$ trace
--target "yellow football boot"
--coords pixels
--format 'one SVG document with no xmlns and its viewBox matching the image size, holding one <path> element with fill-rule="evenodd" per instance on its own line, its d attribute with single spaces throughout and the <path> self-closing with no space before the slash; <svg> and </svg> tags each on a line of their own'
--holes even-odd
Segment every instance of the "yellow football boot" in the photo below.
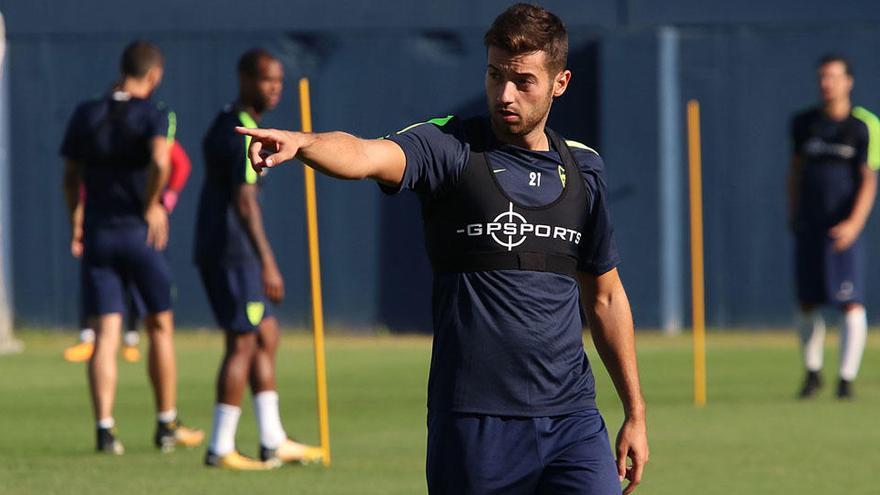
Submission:
<svg viewBox="0 0 880 495">
<path fill-rule="evenodd" d="M 80 342 L 67 348 L 63 352 L 64 359 L 69 362 L 81 362 L 88 361 L 91 357 L 94 350 L 94 342 Z"/>
<path fill-rule="evenodd" d="M 172 451 L 178 446 L 192 448 L 201 444 L 204 440 L 205 434 L 202 430 L 185 426 L 178 421 L 174 421 L 167 423 L 157 422 L 157 428 L 154 439 L 154 444 L 164 452 L 168 452 Z"/>
<path fill-rule="evenodd" d="M 206 466 L 217 467 L 223 469 L 242 471 L 266 471 L 275 469 L 281 466 L 281 462 L 277 460 L 262 461 L 245 456 L 234 450 L 233 451 L 221 456 L 208 451 L 206 454 L 204 462 Z"/>
<path fill-rule="evenodd" d="M 276 449 L 270 449 L 260 446 L 260 458 L 265 461 L 269 461 L 275 459 L 282 463 L 294 463 L 309 464 L 321 461 L 323 457 L 323 450 L 319 447 L 302 444 L 288 438 L 283 441 Z"/>
<path fill-rule="evenodd" d="M 125 345 L 122 349 L 122 355 L 125 361 L 132 363 L 135 363 L 139 361 L 141 357 L 141 355 L 138 347 L 136 346 Z"/>
</svg>

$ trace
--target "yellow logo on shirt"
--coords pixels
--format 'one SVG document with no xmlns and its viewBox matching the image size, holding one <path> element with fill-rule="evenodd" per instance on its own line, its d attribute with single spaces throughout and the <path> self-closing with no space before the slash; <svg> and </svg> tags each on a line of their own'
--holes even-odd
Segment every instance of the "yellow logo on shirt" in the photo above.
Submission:
<svg viewBox="0 0 880 495">
<path fill-rule="evenodd" d="M 563 166 L 558 166 L 558 172 L 563 189 L 564 187 L 565 189 L 566 181 L 566 177 L 565 170 Z"/>
</svg>

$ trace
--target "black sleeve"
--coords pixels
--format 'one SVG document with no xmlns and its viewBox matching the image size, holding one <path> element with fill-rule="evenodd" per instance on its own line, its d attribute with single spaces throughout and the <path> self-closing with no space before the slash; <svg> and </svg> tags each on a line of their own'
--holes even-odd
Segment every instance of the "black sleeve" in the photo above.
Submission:
<svg viewBox="0 0 880 495">
<path fill-rule="evenodd" d="M 147 131 L 150 137 L 167 137 L 172 140 L 176 131 L 176 121 L 172 126 L 172 122 L 176 120 L 176 115 L 164 104 L 156 105 L 150 114 Z"/>
</svg>

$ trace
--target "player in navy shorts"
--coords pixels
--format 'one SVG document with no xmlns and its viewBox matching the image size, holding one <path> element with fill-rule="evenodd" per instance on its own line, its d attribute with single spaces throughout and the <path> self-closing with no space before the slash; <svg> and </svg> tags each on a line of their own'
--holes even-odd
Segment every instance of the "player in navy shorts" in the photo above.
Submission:
<svg viewBox="0 0 880 495">
<path fill-rule="evenodd" d="M 874 201 L 877 185 L 876 171 L 880 165 L 880 120 L 866 109 L 852 106 L 850 99 L 853 77 L 850 63 L 841 56 L 825 56 L 818 64 L 818 80 L 822 103 L 796 115 L 791 124 L 793 151 L 788 187 L 790 220 L 795 239 L 797 293 L 800 309 L 797 325 L 801 339 L 806 376 L 799 394 L 801 398 L 813 397 L 821 386 L 825 324 L 819 308 L 827 304 L 843 311 L 844 321 L 841 336 L 839 376 L 836 394 L 841 399 L 853 398 L 852 384 L 858 373 L 867 335 L 867 320 L 864 306 L 865 288 L 865 250 L 861 235 Z"/>
<path fill-rule="evenodd" d="M 275 357 L 280 336 L 277 319 L 272 315 L 271 303 L 280 303 L 284 294 L 283 280 L 264 230 L 261 209 L 258 201 L 259 177 L 246 156 L 249 139 L 235 132 L 235 126 L 255 128 L 265 113 L 275 108 L 280 98 L 283 84 L 283 67 L 277 59 L 265 50 L 255 49 L 245 53 L 238 62 L 239 96 L 237 101 L 223 109 L 215 119 L 203 140 L 206 171 L 198 211 L 194 257 L 218 325 L 226 332 L 225 352 L 218 375 L 214 421 L 205 461 L 207 465 L 236 470 L 259 470 L 277 467 L 284 462 L 308 462 L 320 459 L 321 449 L 291 441 L 282 426 L 275 380 Z M 235 434 L 241 412 L 240 405 L 247 383 L 251 386 L 260 439 L 260 461 L 241 455 L 235 447 Z"/>
<path fill-rule="evenodd" d="M 161 202 L 170 216 L 187 181 L 191 170 L 191 161 L 179 141 L 175 140 L 172 144 L 170 154 L 170 173 L 167 186 L 161 197 Z M 127 296 L 126 313 L 127 325 L 123 340 L 122 357 L 129 362 L 136 362 L 140 360 L 138 322 L 146 313 L 142 299 L 133 285 L 129 283 Z M 89 360 L 94 349 L 95 333 L 89 326 L 87 311 L 81 300 L 80 309 L 80 327 L 79 342 L 65 349 L 63 354 L 66 361 L 73 362 L 80 362 Z M 72 230 L 70 252 L 74 258 L 81 259 L 83 248 L 83 213 L 85 201 L 85 191 L 82 187 L 79 202 L 72 216 Z M 170 122 L 176 122 L 176 117 L 173 112 L 169 112 Z"/>
<path fill-rule="evenodd" d="M 133 286 L 141 296 L 147 313 L 145 320 L 150 343 L 148 365 L 156 403 L 157 421 L 154 443 L 165 452 L 177 445 L 194 446 L 202 441 L 204 432 L 179 425 L 176 407 L 176 365 L 173 347 L 173 317 L 171 309 L 171 273 L 162 252 L 168 236 L 167 211 L 160 205 L 160 195 L 167 180 L 171 142 L 174 136 L 167 109 L 150 101 L 149 97 L 163 77 L 163 58 L 158 48 L 150 42 L 136 41 L 125 47 L 121 63 L 121 79 L 108 95 L 79 104 L 71 119 L 61 149 L 65 162 L 64 190 L 72 217 L 81 199 L 80 188 L 84 186 L 86 197 L 83 218 L 81 274 L 83 305 L 96 333 L 95 347 L 89 362 L 89 381 L 96 421 L 97 450 L 120 455 L 124 449 L 116 437 L 113 410 L 117 377 L 117 355 L 128 285 Z"/>
<path fill-rule="evenodd" d="M 433 302 L 434 341 L 428 388 L 427 485 L 430 494 L 621 494 L 621 481 L 628 479 L 624 492 L 631 493 L 640 481 L 648 456 L 644 401 L 640 392 L 630 308 L 616 268 L 620 261 L 606 204 L 605 166 L 597 153 L 583 144 L 562 139 L 545 126 L 554 98 L 564 94 L 572 74 L 566 69 L 567 33 L 559 18 L 538 6 L 517 4 L 498 16 L 485 36 L 488 60 L 485 83 L 490 116 L 463 120 L 453 116 L 431 119 L 379 140 L 365 140 L 340 132 L 315 134 L 239 128 L 240 133 L 254 137 L 248 153 L 258 170 L 295 158 L 332 177 L 376 180 L 389 194 L 408 188 L 420 197 L 427 249 L 434 271 Z M 612 451 L 605 425 L 596 406 L 593 373 L 582 343 L 583 314 L 589 319 L 593 339 L 623 404 L 625 418 Z"/>
</svg>

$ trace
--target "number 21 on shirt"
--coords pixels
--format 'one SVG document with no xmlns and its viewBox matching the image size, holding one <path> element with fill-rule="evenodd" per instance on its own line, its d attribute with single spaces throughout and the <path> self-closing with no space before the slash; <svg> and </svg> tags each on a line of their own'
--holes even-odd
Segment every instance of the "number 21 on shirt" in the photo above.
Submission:
<svg viewBox="0 0 880 495">
<path fill-rule="evenodd" d="M 541 172 L 530 172 L 529 177 L 530 177 L 529 184 L 531 186 L 536 187 L 540 187 L 541 185 Z"/>
</svg>

